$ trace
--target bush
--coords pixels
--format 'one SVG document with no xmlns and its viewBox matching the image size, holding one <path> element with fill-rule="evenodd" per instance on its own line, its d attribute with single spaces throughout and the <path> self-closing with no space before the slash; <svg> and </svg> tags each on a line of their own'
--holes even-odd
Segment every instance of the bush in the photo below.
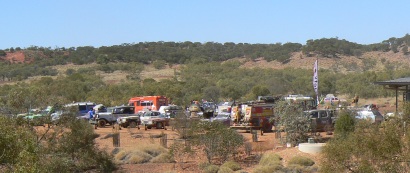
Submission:
<svg viewBox="0 0 410 173">
<path fill-rule="evenodd" d="M 268 153 L 264 153 L 261 158 L 258 165 L 255 167 L 254 172 L 255 173 L 271 173 L 275 171 L 282 170 L 283 168 L 283 166 L 281 162 L 282 158 L 278 155 L 274 153 L 270 152 Z"/>
<path fill-rule="evenodd" d="M 39 131 L 27 124 L 20 124 L 19 119 L 10 118 L 0 115 L 0 147 L 4 150 L 0 158 L 0 162 L 8 167 L 1 167 L 2 172 L 86 172 L 90 171 L 101 172 L 111 172 L 116 169 L 116 165 L 114 164 L 112 155 L 98 149 L 94 142 L 96 135 L 88 122 L 72 119 L 68 119 L 57 126 L 52 126 L 50 130 Z"/>
<path fill-rule="evenodd" d="M 292 158 L 291 158 L 288 164 L 294 164 L 304 166 L 311 166 L 315 164 L 315 162 L 311 159 L 307 157 L 301 156 L 297 156 Z"/>
<path fill-rule="evenodd" d="M 281 162 L 282 158 L 278 155 L 274 153 L 268 152 L 270 153 L 266 153 L 262 155 L 262 157 L 259 162 L 259 165 L 263 166 L 276 165 L 281 165 Z"/>
<path fill-rule="evenodd" d="M 123 164 L 127 163 L 131 163 L 138 164 L 150 162 L 153 163 L 170 163 L 174 162 L 174 160 L 172 156 L 168 151 L 168 150 L 163 147 L 159 145 L 143 145 L 145 146 L 141 146 L 141 148 L 134 150 L 129 151 L 125 150 L 118 149 L 114 151 L 113 149 L 113 151 L 115 160 L 119 163 Z"/>
<path fill-rule="evenodd" d="M 236 163 L 238 162 L 232 161 L 228 161 L 226 162 L 222 165 L 220 166 L 223 167 L 227 167 L 234 171 L 240 170 L 241 168 L 240 164 Z"/>
<path fill-rule="evenodd" d="M 163 153 L 167 153 L 167 149 L 159 145 L 144 145 L 144 147 L 143 145 L 141 149 L 140 147 L 140 150 L 149 154 L 153 157 L 155 157 Z"/>
<path fill-rule="evenodd" d="M 217 172 L 218 173 L 234 173 L 234 171 L 228 167 L 225 167 L 221 166 Z"/>
<path fill-rule="evenodd" d="M 285 168 L 283 169 L 287 170 L 284 172 L 298 172 L 296 173 L 302 172 L 300 173 L 304 172 L 302 173 L 308 172 L 304 169 L 306 169 L 306 167 L 301 165 L 296 164 L 293 164 L 289 165 Z"/>
<path fill-rule="evenodd" d="M 212 165 L 208 162 L 201 162 L 201 164 L 200 162 L 198 166 L 199 168 L 199 169 L 203 170 L 210 165 Z"/>
<path fill-rule="evenodd" d="M 124 159 L 124 163 L 139 164 L 145 163 L 149 162 L 152 158 L 152 156 L 145 152 L 138 150 L 131 152 L 127 154 L 127 155 Z"/>
<path fill-rule="evenodd" d="M 175 162 L 171 154 L 169 153 L 163 153 L 159 155 L 153 158 L 152 158 L 150 162 L 153 163 L 171 163 Z"/>
<path fill-rule="evenodd" d="M 153 65 L 155 69 L 161 69 L 165 67 L 166 63 L 164 60 L 157 60 L 153 62 Z"/>
<path fill-rule="evenodd" d="M 207 166 L 203 169 L 203 173 L 218 173 L 219 167 L 216 165 L 211 164 Z"/>
<path fill-rule="evenodd" d="M 339 137 L 344 138 L 350 133 L 354 131 L 355 127 L 355 120 L 353 112 L 350 112 L 345 110 L 340 112 L 339 117 L 336 122 L 335 125 L 335 136 Z"/>
<path fill-rule="evenodd" d="M 329 141 L 323 149 L 322 153 L 323 157 L 321 168 L 321 172 L 409 172 L 409 167 L 396 159 L 407 158 L 409 154 L 408 149 L 410 140 L 407 135 L 403 138 L 403 127 L 400 127 L 403 122 L 389 121 L 385 123 L 383 129 L 366 121 L 357 121 L 354 132 L 349 133 L 345 138 L 335 138 Z"/>
<path fill-rule="evenodd" d="M 220 158 L 219 161 L 224 162 L 233 154 L 243 145 L 244 140 L 243 136 L 233 129 L 227 129 L 226 126 L 221 123 L 217 122 L 202 122 L 197 125 L 195 129 L 198 132 L 194 132 L 195 136 L 193 141 L 195 145 L 202 147 L 207 157 L 209 163 L 212 163 L 213 158 Z"/>
<path fill-rule="evenodd" d="M 276 103 L 274 110 L 276 117 L 277 122 L 281 125 L 284 126 L 284 130 L 286 133 L 287 141 L 285 142 L 288 142 L 295 146 L 300 143 L 306 141 L 308 137 L 307 135 L 310 129 L 311 121 L 308 116 L 305 116 L 303 110 L 303 106 L 299 104 L 290 104 L 286 101 L 280 101 Z"/>
<path fill-rule="evenodd" d="M 254 173 L 272 173 L 283 169 L 284 167 L 281 165 L 260 165 L 256 166 L 253 172 Z"/>
</svg>

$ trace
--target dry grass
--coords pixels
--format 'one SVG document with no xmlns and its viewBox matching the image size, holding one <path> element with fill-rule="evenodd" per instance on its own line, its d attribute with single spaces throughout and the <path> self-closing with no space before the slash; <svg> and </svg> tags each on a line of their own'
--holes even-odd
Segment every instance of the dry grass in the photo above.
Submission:
<svg viewBox="0 0 410 173">
<path fill-rule="evenodd" d="M 130 164 L 137 164 L 148 163 L 153 157 L 149 154 L 139 150 L 136 150 L 129 153 L 128 154 L 124 159 L 124 162 Z"/>
<path fill-rule="evenodd" d="M 171 156 L 168 152 L 168 150 L 161 146 L 156 144 L 151 144 L 153 145 L 143 145 L 136 148 L 130 149 L 121 149 L 114 154 L 114 158 L 117 163 L 122 164 L 139 164 L 151 162 L 154 163 L 172 163 L 173 161 L 172 157 Z"/>
</svg>

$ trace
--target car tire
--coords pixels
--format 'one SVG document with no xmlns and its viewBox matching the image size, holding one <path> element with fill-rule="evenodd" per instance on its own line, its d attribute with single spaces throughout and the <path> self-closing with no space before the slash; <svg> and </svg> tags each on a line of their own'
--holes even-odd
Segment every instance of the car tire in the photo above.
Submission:
<svg viewBox="0 0 410 173">
<path fill-rule="evenodd" d="M 107 122 L 104 120 L 99 120 L 98 123 L 98 127 L 100 127 L 101 128 L 106 126 Z"/>
<path fill-rule="evenodd" d="M 163 126 L 162 122 L 157 122 L 156 125 L 157 130 L 158 129 L 162 129 L 163 127 Z"/>
<path fill-rule="evenodd" d="M 131 121 L 129 125 L 130 128 L 136 128 L 137 127 L 137 123 L 135 121 Z"/>
</svg>

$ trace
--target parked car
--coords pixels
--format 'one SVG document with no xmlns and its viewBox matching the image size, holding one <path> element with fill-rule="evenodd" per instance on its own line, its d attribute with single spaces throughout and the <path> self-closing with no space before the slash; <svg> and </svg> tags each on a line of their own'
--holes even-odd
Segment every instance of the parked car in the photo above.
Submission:
<svg viewBox="0 0 410 173">
<path fill-rule="evenodd" d="M 170 117 L 160 113 L 159 111 L 147 111 L 140 117 L 141 121 L 141 124 L 145 126 L 148 129 L 152 129 L 150 128 L 155 127 L 158 129 L 162 129 L 162 128 L 166 129 L 166 126 L 169 126 L 169 123 Z"/>
<path fill-rule="evenodd" d="M 136 114 L 135 114 L 128 116 L 118 117 L 117 122 L 118 123 L 120 127 L 129 128 L 127 127 L 133 128 L 138 127 L 136 128 L 140 129 L 139 125 L 141 125 L 141 119 L 140 117 L 146 112 L 142 111 L 141 111 Z"/>
<path fill-rule="evenodd" d="M 159 110 L 158 110 L 159 112 L 168 116 L 170 116 L 170 118 L 175 118 L 176 114 L 181 113 L 185 110 L 180 106 L 174 105 L 170 105 L 168 106 L 161 106 Z"/>
<path fill-rule="evenodd" d="M 100 127 L 104 127 L 108 124 L 112 125 L 116 123 L 118 118 L 120 117 L 135 116 L 134 109 L 135 109 L 134 106 L 118 106 L 114 107 L 109 107 L 106 112 L 101 112 L 96 114 L 95 116 L 95 120 L 90 122 L 91 124 L 95 124 L 99 126 Z"/>
<path fill-rule="evenodd" d="M 356 117 L 354 118 L 361 119 L 362 119 L 370 121 L 372 123 L 380 123 L 385 120 L 384 119 L 383 115 L 377 110 L 375 109 L 371 109 L 373 110 L 366 110 L 358 111 Z"/>
<path fill-rule="evenodd" d="M 332 109 L 325 109 L 321 110 L 313 110 L 305 111 L 305 114 L 308 115 L 311 121 L 311 127 L 313 132 L 329 132 L 334 130 L 334 126 L 337 118 L 337 111 Z"/>
<path fill-rule="evenodd" d="M 96 103 L 92 102 L 73 102 L 75 103 L 66 104 L 64 107 L 67 109 L 71 109 L 75 111 L 78 111 L 78 116 L 83 116 L 87 114 L 89 110 L 94 108 L 96 105 Z"/>
</svg>

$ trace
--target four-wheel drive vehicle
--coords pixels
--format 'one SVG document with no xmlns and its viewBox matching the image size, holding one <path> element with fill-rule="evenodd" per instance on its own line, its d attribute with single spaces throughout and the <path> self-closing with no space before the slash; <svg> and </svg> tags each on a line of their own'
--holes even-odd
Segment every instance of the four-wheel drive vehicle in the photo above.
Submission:
<svg viewBox="0 0 410 173">
<path fill-rule="evenodd" d="M 174 105 L 171 105 L 167 106 L 161 106 L 159 110 L 158 110 L 161 114 L 165 114 L 166 115 L 171 117 L 169 118 L 173 118 L 177 115 L 176 114 L 183 112 L 184 109 L 180 106 Z"/>
<path fill-rule="evenodd" d="M 158 129 L 162 129 L 162 128 L 166 129 L 165 125 L 166 126 L 169 126 L 169 122 L 170 118 L 164 114 L 162 114 L 158 111 L 147 111 L 140 117 L 141 121 L 141 124 L 145 126 L 146 128 L 151 129 L 152 127 L 156 127 Z"/>
<path fill-rule="evenodd" d="M 325 109 L 321 110 L 313 110 L 305 111 L 305 114 L 308 115 L 311 121 L 311 127 L 313 132 L 329 132 L 334 130 L 334 127 L 337 116 L 337 111 L 332 109 Z"/>
<path fill-rule="evenodd" d="M 371 110 L 366 110 L 358 111 L 356 116 L 355 117 L 355 118 L 360 119 L 362 119 L 370 121 L 372 123 L 376 123 L 380 124 L 383 120 L 384 122 L 384 118 L 383 115 L 377 110 L 373 109 Z"/>
<path fill-rule="evenodd" d="M 41 110 L 35 109 L 31 109 L 28 113 L 20 114 L 16 115 L 19 117 L 21 117 L 26 120 L 30 123 L 37 126 L 42 125 L 49 123 L 50 123 L 51 119 L 51 114 L 55 112 L 55 108 L 52 107 L 54 106 L 47 106 L 45 109 Z"/>
<path fill-rule="evenodd" d="M 83 116 L 87 114 L 90 109 L 93 109 L 94 106 L 96 106 L 96 103 L 92 102 L 73 102 L 75 103 L 66 104 L 64 107 L 67 109 L 69 109 L 73 111 L 78 111 L 78 116 Z"/>
<path fill-rule="evenodd" d="M 96 124 L 100 127 L 104 127 L 108 124 L 112 125 L 115 123 L 117 123 L 117 119 L 120 117 L 136 116 L 137 114 L 134 113 L 134 106 L 118 106 L 114 107 L 111 107 L 107 108 L 107 112 L 102 112 L 98 113 L 95 115 L 95 119 L 94 121 L 90 121 L 91 124 Z"/>
<path fill-rule="evenodd" d="M 121 127 L 127 128 L 128 127 L 133 128 L 137 127 L 138 129 L 140 128 L 139 125 L 141 124 L 141 120 L 140 118 L 144 112 L 138 112 L 140 113 L 130 115 L 130 116 L 119 117 L 117 120 L 117 122 L 120 126 Z"/>
</svg>

